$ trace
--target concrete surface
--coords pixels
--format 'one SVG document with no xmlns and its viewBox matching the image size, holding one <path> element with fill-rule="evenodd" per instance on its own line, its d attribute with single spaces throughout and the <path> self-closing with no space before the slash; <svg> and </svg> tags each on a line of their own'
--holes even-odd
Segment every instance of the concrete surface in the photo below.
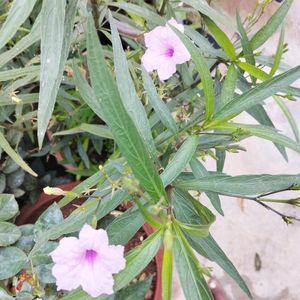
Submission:
<svg viewBox="0 0 300 300">
<path fill-rule="evenodd" d="M 287 226 L 280 217 L 249 201 L 238 199 L 222 197 L 222 201 L 225 217 L 218 216 L 216 221 L 211 230 L 212 234 L 247 282 L 255 300 L 300 300 L 300 223 Z M 273 174 L 300 173 L 300 155 L 288 149 L 289 163 L 285 162 L 271 142 L 255 138 L 251 138 L 240 144 L 247 148 L 247 153 L 233 154 L 227 155 L 227 160 L 224 171 L 231 175 L 268 173 Z M 285 54 L 285 61 L 293 66 L 300 64 L 299 52 L 300 48 L 300 1 L 295 1 L 286 21 L 286 41 L 289 45 L 289 52 Z M 243 300 L 247 298 L 229 276 L 224 273 L 222 269 L 210 262 L 200 258 L 201 262 L 214 268 L 213 274 L 217 277 L 222 284 L 228 300 Z M 246 15 L 256 2 L 255 0 L 214 0 L 214 5 L 232 16 L 240 2 L 240 10 L 242 15 Z M 276 127 L 283 133 L 293 136 L 288 123 L 280 110 L 273 101 L 269 100 L 267 104 L 267 109 L 271 114 Z M 289 106 L 300 128 L 300 102 L 290 102 Z M 185 299 L 178 283 L 177 275 L 175 273 L 174 278 L 175 282 L 173 295 L 172 299 L 177 300 Z M 277 206 L 283 213 L 300 216 L 300 209 L 292 208 L 286 205 Z M 278 35 L 264 47 L 264 53 L 271 54 L 275 52 Z M 255 271 L 255 256 L 256 252 L 261 260 L 261 270 Z M 267 19 L 280 4 L 274 2 L 266 14 Z M 245 114 L 238 119 L 246 123 L 255 123 L 250 117 Z M 215 162 L 207 161 L 207 167 L 213 170 Z"/>
</svg>

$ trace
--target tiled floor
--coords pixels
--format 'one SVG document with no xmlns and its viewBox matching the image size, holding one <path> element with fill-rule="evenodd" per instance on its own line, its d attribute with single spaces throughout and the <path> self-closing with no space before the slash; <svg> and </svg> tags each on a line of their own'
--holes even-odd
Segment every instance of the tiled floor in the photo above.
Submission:
<svg viewBox="0 0 300 300">
<path fill-rule="evenodd" d="M 211 231 L 213 235 L 248 283 L 255 300 L 300 300 L 300 223 L 288 226 L 276 215 L 253 203 L 236 199 L 223 197 L 222 200 L 225 217 L 218 217 Z M 232 175 L 268 173 L 273 174 L 288 173 L 295 174 L 300 173 L 300 154 L 288 150 L 289 163 L 285 162 L 271 142 L 251 138 L 242 143 L 247 149 L 247 153 L 229 155 L 225 168 L 225 172 Z M 295 0 L 286 22 L 286 40 L 289 44 L 289 51 L 285 56 L 285 62 L 294 66 L 300 64 L 300 1 Z M 217 266 L 200 258 L 202 262 L 214 267 L 214 273 L 223 285 L 228 300 L 243 300 L 247 298 L 233 281 Z M 267 100 L 267 108 L 271 113 L 278 129 L 292 137 L 292 133 L 287 121 L 275 103 Z M 240 1 L 232 0 L 215 0 L 215 5 L 224 11 L 235 12 L 238 2 L 241 2 L 240 9 L 242 14 L 254 4 L 255 0 Z M 299 126 L 300 126 L 300 102 L 290 102 L 289 106 Z M 180 289 L 176 274 L 175 281 L 173 299 L 180 300 L 185 299 Z M 278 36 L 265 46 L 265 52 L 270 54 L 274 53 Z M 298 210 L 285 206 L 281 206 L 281 210 L 288 214 L 297 214 L 300 218 L 300 207 Z M 255 271 L 255 256 L 256 252 L 261 260 L 261 267 L 260 271 Z M 244 122 L 253 122 L 249 116 L 245 115 L 239 118 Z M 274 3 L 269 14 L 280 4 Z M 210 161 L 207 165 L 212 169 L 214 162 Z"/>
</svg>

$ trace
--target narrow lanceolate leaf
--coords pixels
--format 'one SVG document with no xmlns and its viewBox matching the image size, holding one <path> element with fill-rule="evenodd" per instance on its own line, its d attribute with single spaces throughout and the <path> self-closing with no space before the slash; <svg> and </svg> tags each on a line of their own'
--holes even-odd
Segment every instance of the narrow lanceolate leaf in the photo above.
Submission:
<svg viewBox="0 0 300 300">
<path fill-rule="evenodd" d="M 7 17 L 4 23 L 1 28 L 0 33 L 0 49 L 13 37 L 19 28 L 25 21 L 29 16 L 36 2 L 36 0 L 25 0 L 27 1 L 14 0 L 11 7 Z"/>
<path fill-rule="evenodd" d="M 41 61 L 40 88 L 38 114 L 38 137 L 39 147 L 41 147 L 47 127 L 53 111 L 59 87 L 62 77 L 64 68 L 68 55 L 72 36 L 77 4 L 78 0 L 70 1 L 66 10 L 66 0 L 43 0 L 41 19 Z"/>
<path fill-rule="evenodd" d="M 102 112 L 100 106 L 99 108 L 97 97 L 96 97 L 92 88 L 84 77 L 81 73 L 78 66 L 77 66 L 75 62 L 73 62 L 74 77 L 76 85 L 78 88 L 80 94 L 83 99 L 87 104 L 98 116 L 100 118 L 105 121 L 105 119 Z"/>
<path fill-rule="evenodd" d="M 211 119 L 212 115 L 214 112 L 214 86 L 213 82 L 208 65 L 200 50 L 194 45 L 190 39 L 177 29 L 170 25 L 175 32 L 181 40 L 191 55 L 193 61 L 202 81 L 205 98 L 205 119 L 207 120 Z"/>
<path fill-rule="evenodd" d="M 110 6 L 114 6 L 124 10 L 132 13 L 141 17 L 152 24 L 161 25 L 165 25 L 166 23 L 165 19 L 156 13 L 151 10 L 146 6 L 136 5 L 131 3 L 121 2 L 113 2 L 115 3 L 110 2 L 109 4 Z"/>
<path fill-rule="evenodd" d="M 200 178 L 209 174 L 208 172 L 198 159 L 194 158 L 190 161 L 190 165 L 192 169 L 193 175 L 194 173 L 195 178 Z M 224 215 L 224 213 L 222 209 L 220 199 L 218 194 L 211 192 L 206 192 L 207 197 L 209 198 L 214 208 L 222 215 Z"/>
<path fill-rule="evenodd" d="M 236 115 L 263 101 L 264 100 L 287 87 L 295 81 L 300 77 L 300 67 L 298 66 L 286 72 L 267 80 L 253 88 L 249 90 L 241 95 L 237 96 L 230 102 L 226 105 L 216 114 L 215 119 L 224 121 L 232 118 Z"/>
<path fill-rule="evenodd" d="M 248 63 L 254 65 L 255 67 L 255 59 L 253 54 L 253 50 L 251 44 L 249 40 L 246 32 L 243 25 L 238 11 L 237 10 L 236 17 L 238 30 L 241 40 L 241 42 L 243 50 L 243 56 Z"/>
<path fill-rule="evenodd" d="M 293 2 L 293 0 L 285 0 L 278 9 L 270 18 L 264 26 L 258 31 L 255 34 L 251 40 L 251 44 L 254 51 L 256 49 L 265 43 L 273 34 L 279 27 L 282 23 Z"/>
<path fill-rule="evenodd" d="M 177 186 L 183 189 L 190 190 L 208 191 L 215 192 L 221 194 L 237 196 L 258 195 L 264 193 L 280 191 L 284 189 L 288 189 L 293 186 L 300 184 L 300 175 L 244 175 L 231 177 L 226 175 L 212 175 L 204 177 L 198 179 L 194 179 L 176 182 L 176 186 Z"/>
<path fill-rule="evenodd" d="M 149 101 L 151 105 L 159 117 L 161 121 L 166 127 L 168 129 L 175 135 L 177 134 L 177 127 L 175 122 L 171 115 L 170 111 L 168 107 L 162 100 L 157 93 L 155 86 L 148 72 L 142 67 L 142 74 L 144 85 L 145 91 L 147 92 Z"/>
<path fill-rule="evenodd" d="M 228 123 L 224 124 L 221 124 L 216 127 L 219 129 L 230 130 L 235 131 L 239 129 L 240 129 L 244 130 L 247 134 L 259 137 L 264 139 L 269 140 L 275 143 L 291 149 L 299 153 L 300 153 L 300 144 L 296 142 L 288 137 L 284 135 L 279 133 L 271 127 L 260 125 L 241 124 L 233 123 Z"/>
<path fill-rule="evenodd" d="M 221 108 L 228 103 L 234 98 L 235 88 L 236 90 L 237 74 L 237 70 L 234 65 L 230 65 L 227 71 L 227 74 L 222 86 L 220 100 L 220 104 Z"/>
<path fill-rule="evenodd" d="M 212 237 L 210 234 L 208 237 L 198 237 L 189 235 L 187 238 L 192 247 L 201 255 L 215 262 L 236 281 L 249 297 L 251 297 L 250 291 L 242 278 L 234 266 L 225 254 Z M 198 212 L 193 204 L 181 191 L 176 189 L 173 193 L 173 197 L 172 197 L 176 218 L 185 223 L 190 222 L 190 220 L 193 220 L 199 224 L 201 224 L 202 220 L 199 216 Z"/>
<path fill-rule="evenodd" d="M 109 15 L 109 20 L 111 29 L 115 71 L 118 90 L 122 100 L 124 106 L 128 114 L 131 118 L 141 137 L 144 141 L 147 148 L 154 161 L 157 159 L 156 150 L 153 139 L 149 122 L 144 108 L 142 103 L 138 97 L 135 88 L 134 84 L 129 71 L 127 60 L 115 22 L 112 17 L 110 12 Z"/>
<path fill-rule="evenodd" d="M 127 285 L 130 281 L 144 269 L 157 253 L 161 245 L 162 241 L 162 231 L 157 231 L 151 235 L 139 246 L 128 253 L 125 258 L 126 260 L 126 268 L 119 273 L 115 277 L 115 282 L 114 289 L 115 291 L 120 289 Z"/>
<path fill-rule="evenodd" d="M 196 136 L 189 136 L 176 153 L 165 169 L 161 175 L 161 176 L 164 186 L 166 186 L 173 182 L 176 178 L 184 169 L 187 165 L 193 156 L 197 148 L 199 142 L 199 138 Z"/>
<path fill-rule="evenodd" d="M 122 152 L 129 164 L 135 176 L 148 193 L 150 194 L 154 201 L 158 201 L 162 198 L 166 198 L 166 194 L 161 180 L 155 167 L 150 155 L 133 122 L 129 116 L 123 104 L 115 83 L 106 65 L 102 48 L 99 42 L 96 30 L 94 26 L 92 17 L 90 15 L 88 22 L 87 40 L 88 56 L 88 63 L 93 89 L 98 101 L 95 105 L 99 106 L 101 111 L 105 117 L 105 120 Z"/>
<path fill-rule="evenodd" d="M 297 124 L 292 114 L 289 109 L 286 105 L 283 100 L 280 99 L 280 97 L 274 95 L 273 97 L 276 102 L 286 117 L 288 121 L 289 122 L 293 132 L 296 140 L 298 143 L 300 142 L 299 137 L 299 132 Z"/>
<path fill-rule="evenodd" d="M 263 106 L 264 105 L 258 104 L 254 106 L 247 110 L 248 115 L 249 114 L 259 122 L 259 124 L 270 127 L 275 130 L 275 127 L 272 121 L 268 115 L 266 111 Z M 286 161 L 288 160 L 287 154 L 284 146 L 280 145 L 281 144 L 273 143 Z"/>
<path fill-rule="evenodd" d="M 29 33 L 20 40 L 10 49 L 0 54 L 0 68 L 4 65 L 9 61 L 15 57 L 29 47 L 35 43 L 40 40 L 40 22 L 40 14 L 36 19 L 34 24 L 31 29 Z"/>
<path fill-rule="evenodd" d="M 212 34 L 216 40 L 219 45 L 221 46 L 228 56 L 228 57 L 234 61 L 235 61 L 237 57 L 236 56 L 235 49 L 229 38 L 227 36 L 209 17 L 203 15 L 202 17 L 209 30 Z"/>
<path fill-rule="evenodd" d="M 181 285 L 186 299 L 205 300 L 213 300 L 213 297 L 204 278 L 202 268 L 199 262 L 195 256 L 191 247 L 179 227 L 174 226 L 177 238 L 174 243 L 174 250 L 176 265 L 180 279 Z"/>
<path fill-rule="evenodd" d="M 19 166 L 30 174 L 34 176 L 38 176 L 37 175 L 26 163 L 21 157 L 18 153 L 15 152 L 13 148 L 9 145 L 8 141 L 7 141 L 1 131 L 0 134 L 0 148 L 1 148 L 16 162 Z"/>
<path fill-rule="evenodd" d="M 284 42 L 285 30 L 284 23 L 281 28 L 281 31 L 280 35 L 276 52 L 273 65 L 270 72 L 270 76 L 273 76 L 276 72 L 278 70 L 283 53 L 284 49 Z"/>
<path fill-rule="evenodd" d="M 52 136 L 59 136 L 76 134 L 81 133 L 89 133 L 99 137 L 101 137 L 109 139 L 113 139 L 113 137 L 108 127 L 104 125 L 92 124 L 83 123 L 78 126 L 74 128 L 62 131 L 57 132 Z"/>
<path fill-rule="evenodd" d="M 265 72 L 261 69 L 253 65 L 246 62 L 238 62 L 237 64 L 240 68 L 248 73 L 253 77 L 260 80 L 265 81 L 263 80 L 268 80 L 271 76 L 267 73 Z"/>
</svg>

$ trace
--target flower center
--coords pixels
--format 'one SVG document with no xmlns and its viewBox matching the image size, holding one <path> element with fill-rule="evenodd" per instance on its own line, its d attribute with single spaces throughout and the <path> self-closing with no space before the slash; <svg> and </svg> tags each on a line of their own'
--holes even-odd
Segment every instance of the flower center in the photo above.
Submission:
<svg viewBox="0 0 300 300">
<path fill-rule="evenodd" d="M 172 57 L 174 53 L 174 49 L 173 48 L 169 48 L 165 51 L 167 52 L 165 53 L 167 57 Z"/>
<path fill-rule="evenodd" d="M 93 263 L 98 254 L 97 253 L 97 252 L 91 249 L 87 250 L 86 249 L 85 255 L 85 259 L 86 259 L 88 263 Z"/>
</svg>

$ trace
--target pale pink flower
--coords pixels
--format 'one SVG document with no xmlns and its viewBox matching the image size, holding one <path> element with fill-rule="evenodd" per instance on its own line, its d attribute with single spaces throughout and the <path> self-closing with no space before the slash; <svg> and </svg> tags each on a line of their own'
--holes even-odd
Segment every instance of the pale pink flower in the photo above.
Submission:
<svg viewBox="0 0 300 300">
<path fill-rule="evenodd" d="M 98 230 L 94 229 L 89 225 L 85 224 L 79 233 L 79 238 L 73 237 L 65 237 L 61 239 L 57 248 L 50 254 L 54 262 L 52 273 L 56 279 L 57 289 L 70 291 L 81 286 L 83 290 L 93 297 L 97 297 L 102 294 L 113 294 L 113 288 L 114 280 L 112 275 L 125 268 L 124 247 L 120 246 L 109 245 L 108 237 L 106 231 L 101 229 Z"/>
<path fill-rule="evenodd" d="M 189 53 L 184 45 L 176 34 L 168 25 L 170 24 L 178 29 L 179 31 L 184 32 L 184 28 L 182 24 L 177 23 L 175 19 L 171 18 L 168 22 L 166 26 L 159 26 L 155 28 L 151 31 L 144 34 L 145 44 L 147 48 L 145 53 L 141 59 L 146 71 L 150 72 L 154 70 L 157 70 L 160 80 L 165 80 L 171 77 L 176 71 L 176 65 L 186 62 L 191 58 Z"/>
</svg>

